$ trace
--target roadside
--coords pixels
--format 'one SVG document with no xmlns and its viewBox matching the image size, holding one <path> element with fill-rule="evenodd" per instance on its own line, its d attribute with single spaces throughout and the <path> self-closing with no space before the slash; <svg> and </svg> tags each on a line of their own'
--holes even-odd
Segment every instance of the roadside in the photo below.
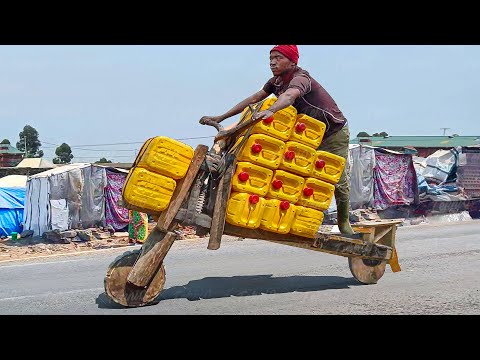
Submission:
<svg viewBox="0 0 480 360">
<path fill-rule="evenodd" d="M 30 236 L 13 240 L 9 238 L 0 241 L 0 262 L 45 257 L 56 255 L 74 254 L 116 248 L 129 247 L 128 236 L 128 232 L 120 232 L 110 233 L 108 229 L 100 228 L 93 228 L 80 231 L 73 231 L 71 230 L 60 233 L 50 233 L 43 237 L 35 236 L 37 237 Z M 399 230 L 403 228 L 409 228 L 413 225 L 422 227 L 427 226 L 439 227 L 437 226 L 459 224 L 467 222 L 475 222 L 468 214 L 468 212 L 456 213 L 406 219 L 400 226 Z M 208 235 L 204 237 L 197 236 L 194 227 L 180 227 L 181 233 L 179 240 L 194 240 L 195 242 L 202 243 L 208 239 Z M 380 219 L 375 212 L 365 210 L 352 212 L 353 222 Z M 149 223 L 149 232 L 155 227 L 156 223 Z M 324 225 L 325 231 L 331 231 L 332 226 Z M 223 236 L 229 240 L 240 240 L 235 237 Z"/>
<path fill-rule="evenodd" d="M 81 231 L 68 231 L 56 233 L 52 233 L 45 237 L 35 236 L 22 237 L 15 240 L 8 238 L 0 241 L 0 262 L 21 259 L 26 259 L 47 256 L 65 254 L 71 254 L 89 251 L 118 248 L 130 246 L 128 240 L 128 232 L 119 232 L 111 233 L 107 230 L 102 228 L 93 228 Z M 198 238 L 195 233 L 195 229 L 188 227 L 183 227 L 181 231 L 180 239 L 193 239 Z M 149 223 L 149 232 L 155 227 L 156 223 Z"/>
</svg>

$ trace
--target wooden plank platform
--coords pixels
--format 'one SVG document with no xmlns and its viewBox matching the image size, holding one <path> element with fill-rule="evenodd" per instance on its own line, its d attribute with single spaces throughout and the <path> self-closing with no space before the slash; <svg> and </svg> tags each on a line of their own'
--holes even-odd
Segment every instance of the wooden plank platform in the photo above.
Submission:
<svg viewBox="0 0 480 360">
<path fill-rule="evenodd" d="M 291 234 L 279 234 L 258 229 L 249 229 L 239 227 L 226 223 L 224 229 L 224 234 L 228 235 L 237 236 L 245 238 L 263 240 L 285 245 L 317 251 L 324 252 L 347 257 L 352 256 L 375 260 L 389 260 L 392 256 L 392 248 L 384 245 L 372 243 L 357 239 L 351 239 L 340 236 L 323 236 L 313 239 L 302 237 Z"/>
</svg>

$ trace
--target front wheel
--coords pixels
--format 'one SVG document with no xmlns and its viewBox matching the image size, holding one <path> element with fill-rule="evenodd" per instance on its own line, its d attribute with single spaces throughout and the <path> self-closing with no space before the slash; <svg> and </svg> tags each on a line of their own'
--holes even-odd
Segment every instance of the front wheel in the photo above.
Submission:
<svg viewBox="0 0 480 360">
<path fill-rule="evenodd" d="M 156 273 L 149 285 L 145 288 L 140 288 L 128 283 L 127 278 L 131 270 L 140 254 L 139 250 L 131 252 L 128 252 L 115 259 L 108 269 L 104 281 L 105 294 L 115 302 L 126 307 L 139 307 L 147 305 L 153 301 L 160 293 L 163 289 L 166 278 L 165 269 L 162 263 Z"/>
</svg>

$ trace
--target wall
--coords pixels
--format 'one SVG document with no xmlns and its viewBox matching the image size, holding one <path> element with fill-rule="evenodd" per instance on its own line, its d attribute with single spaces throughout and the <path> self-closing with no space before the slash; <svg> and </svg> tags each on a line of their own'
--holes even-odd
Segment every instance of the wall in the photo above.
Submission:
<svg viewBox="0 0 480 360">
<path fill-rule="evenodd" d="M 0 154 L 0 167 L 13 167 L 17 165 L 23 158 L 23 154 Z"/>
</svg>

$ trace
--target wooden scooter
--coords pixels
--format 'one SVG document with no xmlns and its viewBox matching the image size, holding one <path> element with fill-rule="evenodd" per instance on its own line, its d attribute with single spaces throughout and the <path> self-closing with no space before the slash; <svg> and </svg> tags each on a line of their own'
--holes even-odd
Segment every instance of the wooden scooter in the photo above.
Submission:
<svg viewBox="0 0 480 360">
<path fill-rule="evenodd" d="M 370 221 L 355 224 L 353 227 L 357 234 L 352 236 L 336 235 L 329 233 L 318 233 L 314 239 L 288 234 L 279 234 L 257 229 L 248 229 L 225 223 L 227 202 L 230 196 L 232 179 L 236 166 L 236 151 L 242 144 L 235 146 L 240 135 L 246 140 L 252 127 L 259 121 L 241 119 L 239 123 L 227 130 L 215 122 L 205 124 L 215 127 L 218 131 L 212 149 L 202 144 L 196 147 L 192 161 L 185 177 L 179 180 L 168 208 L 158 215 L 157 223 L 140 250 L 128 252 L 114 260 L 108 269 L 104 281 L 105 292 L 111 300 L 126 307 L 140 307 L 153 302 L 163 290 L 166 277 L 163 261 L 178 236 L 178 226 L 197 226 L 197 233 L 209 234 L 208 250 L 216 250 L 220 248 L 222 235 L 231 235 L 244 238 L 255 239 L 347 257 L 352 275 L 363 284 L 374 284 L 383 276 L 387 262 L 391 267 L 393 272 L 400 271 L 395 246 L 396 228 L 403 220 Z M 255 114 L 256 110 L 250 108 L 251 113 Z"/>
</svg>

